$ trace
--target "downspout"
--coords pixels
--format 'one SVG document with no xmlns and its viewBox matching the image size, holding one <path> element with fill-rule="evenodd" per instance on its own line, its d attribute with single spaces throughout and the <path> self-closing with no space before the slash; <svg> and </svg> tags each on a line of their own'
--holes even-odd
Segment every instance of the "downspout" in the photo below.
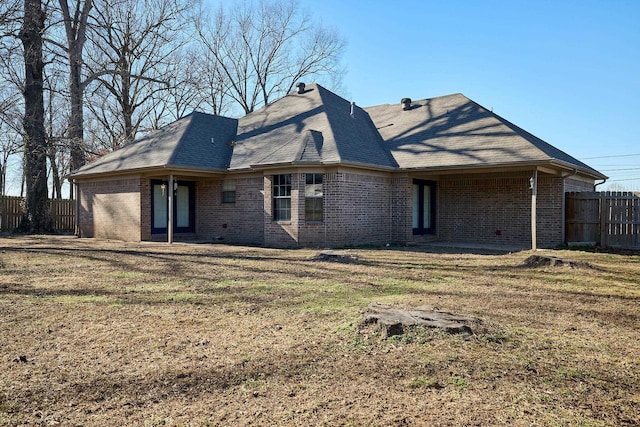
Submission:
<svg viewBox="0 0 640 427">
<path fill-rule="evenodd" d="M 174 196 L 174 178 L 171 173 L 169 177 L 168 194 L 168 212 L 167 235 L 167 240 L 169 244 L 173 244 L 173 225 L 174 207 L 173 209 L 174 203 L 173 204 Z"/>
<path fill-rule="evenodd" d="M 601 180 L 603 181 L 599 183 L 595 183 L 594 186 L 594 191 L 597 191 L 597 186 L 604 184 L 607 180 L 606 178 Z"/>
<path fill-rule="evenodd" d="M 536 214 L 537 201 L 538 172 L 536 167 L 533 172 L 533 175 L 530 180 L 530 187 L 532 191 L 531 210 L 531 232 L 532 250 L 537 250 L 537 212 Z"/>
</svg>

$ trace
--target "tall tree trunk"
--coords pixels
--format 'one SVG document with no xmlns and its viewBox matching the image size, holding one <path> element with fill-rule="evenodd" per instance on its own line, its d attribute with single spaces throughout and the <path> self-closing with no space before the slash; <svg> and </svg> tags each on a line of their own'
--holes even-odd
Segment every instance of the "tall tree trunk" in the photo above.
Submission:
<svg viewBox="0 0 640 427">
<path fill-rule="evenodd" d="M 25 108 L 23 123 L 25 134 L 24 170 L 26 183 L 26 189 L 25 212 L 21 218 L 20 231 L 34 233 L 47 233 L 53 231 L 53 224 L 50 212 L 47 190 L 47 146 L 45 134 L 44 117 L 43 76 L 44 67 L 43 58 L 43 36 L 45 17 L 41 0 L 24 0 L 24 18 L 20 36 L 24 48 L 25 82 L 24 90 Z"/>
<path fill-rule="evenodd" d="M 76 8 L 72 18 L 67 0 L 59 0 L 65 23 L 65 30 L 67 38 L 68 55 L 70 71 L 69 83 L 71 106 L 71 114 L 69 130 L 69 136 L 71 140 L 71 171 L 85 165 L 85 152 L 83 144 L 83 129 L 84 125 L 83 102 L 84 85 L 82 81 L 83 53 L 89 14 L 93 6 L 93 0 L 85 0 L 82 6 L 80 1 L 76 1 Z"/>
<path fill-rule="evenodd" d="M 51 172 L 53 184 L 52 191 L 52 199 L 62 199 L 62 182 L 58 165 L 56 162 L 56 154 L 55 150 L 51 149 L 48 154 L 49 162 L 51 166 Z"/>
<path fill-rule="evenodd" d="M 71 164 L 69 169 L 74 170 L 84 165 L 86 161 L 84 145 L 84 115 L 83 104 L 84 84 L 82 80 L 83 53 L 89 14 L 93 6 L 93 0 L 85 0 L 82 6 L 80 1 L 76 1 L 76 8 L 72 18 L 67 0 L 59 0 L 65 24 L 65 30 L 67 38 L 68 55 L 70 71 L 69 84 L 71 111 L 68 134 L 70 141 Z M 73 186 L 70 188 L 70 198 L 74 199 Z"/>
<path fill-rule="evenodd" d="M 5 190 L 6 184 L 5 186 L 6 176 L 6 162 L 3 162 L 0 166 L 0 196 L 4 196 L 5 194 Z"/>
</svg>

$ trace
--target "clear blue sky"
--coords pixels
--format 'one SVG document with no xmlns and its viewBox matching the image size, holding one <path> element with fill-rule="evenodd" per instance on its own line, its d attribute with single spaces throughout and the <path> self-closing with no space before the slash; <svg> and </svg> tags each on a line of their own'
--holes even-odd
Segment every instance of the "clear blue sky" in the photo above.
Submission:
<svg viewBox="0 0 640 427">
<path fill-rule="evenodd" d="M 335 28 L 348 42 L 343 61 L 347 71 L 342 95 L 362 106 L 399 102 L 404 97 L 419 99 L 459 92 L 539 137 L 585 162 L 611 177 L 611 183 L 640 192 L 640 0 L 562 1 L 481 0 L 475 1 L 449 0 L 360 1 L 340 0 L 300 0 L 302 6 L 324 25 Z"/>
</svg>

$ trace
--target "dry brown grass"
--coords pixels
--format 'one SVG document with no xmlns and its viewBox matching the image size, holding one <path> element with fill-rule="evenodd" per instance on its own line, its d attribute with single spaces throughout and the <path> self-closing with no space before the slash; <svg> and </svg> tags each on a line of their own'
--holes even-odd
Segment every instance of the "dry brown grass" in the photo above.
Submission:
<svg viewBox="0 0 640 427">
<path fill-rule="evenodd" d="M 357 249 L 357 262 L 333 263 L 314 260 L 314 250 L 281 250 L 213 245 L 128 244 L 61 237 L 0 238 L 0 425 L 144 426 L 271 425 L 475 425 L 612 426 L 640 424 L 640 263 L 639 256 L 556 251 L 552 255 L 590 264 L 593 268 L 544 267 L 531 269 L 520 266 L 531 252 L 497 255 L 430 253 L 398 249 L 384 250 Z M 431 330 L 417 330 L 398 338 L 382 340 L 376 331 L 362 328 L 363 310 L 372 301 L 407 308 L 425 304 L 484 320 L 470 339 Z"/>
</svg>

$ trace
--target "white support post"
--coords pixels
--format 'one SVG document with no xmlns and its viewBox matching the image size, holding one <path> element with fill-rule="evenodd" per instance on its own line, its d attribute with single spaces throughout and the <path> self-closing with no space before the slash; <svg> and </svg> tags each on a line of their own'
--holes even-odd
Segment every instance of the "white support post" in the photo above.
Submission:
<svg viewBox="0 0 640 427">
<path fill-rule="evenodd" d="M 171 244 L 173 243 L 173 228 L 174 206 L 174 180 L 173 175 L 169 175 L 168 194 L 168 216 L 167 231 L 167 235 L 168 243 Z"/>
<path fill-rule="evenodd" d="M 531 230 L 532 250 L 537 250 L 537 215 L 536 211 L 537 199 L 538 173 L 537 169 L 533 170 L 533 175 L 531 179 L 532 202 L 531 209 Z"/>
</svg>

